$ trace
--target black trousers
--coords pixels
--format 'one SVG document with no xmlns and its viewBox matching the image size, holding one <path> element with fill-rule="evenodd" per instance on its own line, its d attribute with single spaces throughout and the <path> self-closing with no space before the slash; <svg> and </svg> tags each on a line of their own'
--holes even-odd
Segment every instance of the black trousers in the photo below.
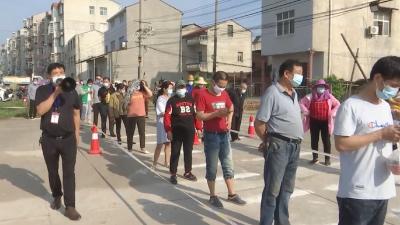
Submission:
<svg viewBox="0 0 400 225">
<path fill-rule="evenodd" d="M 185 128 L 179 127 L 181 128 L 174 128 L 172 131 L 173 136 L 172 140 L 171 149 L 170 168 L 170 172 L 172 175 L 176 175 L 177 171 L 180 154 L 182 145 L 183 145 L 184 159 L 185 173 L 188 173 L 192 171 L 192 155 L 194 139 L 195 130 L 191 128 Z"/>
<path fill-rule="evenodd" d="M 123 121 L 123 123 L 126 131 L 128 126 L 127 121 L 127 117 L 126 115 L 122 115 L 118 118 L 115 118 L 116 130 L 117 140 L 120 141 L 121 141 L 121 125 Z"/>
<path fill-rule="evenodd" d="M 242 121 L 242 113 L 239 115 L 234 115 L 232 119 L 231 129 L 236 131 L 240 131 L 240 129 Z M 232 141 L 238 140 L 239 138 L 239 134 L 234 132 L 231 132 L 231 137 Z"/>
<path fill-rule="evenodd" d="M 127 138 L 128 150 L 130 150 L 132 149 L 133 141 L 133 137 L 135 132 L 136 126 L 138 127 L 140 142 L 140 148 L 145 148 L 145 123 L 146 119 L 143 115 L 143 117 L 128 117 L 127 120 Z"/>
<path fill-rule="evenodd" d="M 94 105 L 93 103 L 94 120 L 95 121 L 93 121 L 96 126 L 98 125 L 98 116 L 100 113 L 101 121 L 101 128 L 104 134 L 105 132 L 106 134 L 107 127 L 106 122 L 107 124 L 108 110 L 108 105 L 103 103 L 95 103 Z"/>
<path fill-rule="evenodd" d="M 339 209 L 339 225 L 382 225 L 385 223 L 385 219 L 387 211 L 388 204 L 388 200 L 364 200 L 345 198 L 337 198 Z"/>
<path fill-rule="evenodd" d="M 328 121 L 322 121 L 311 118 L 310 119 L 310 126 L 311 140 L 311 144 L 312 150 L 318 151 L 318 146 L 320 133 L 323 142 L 324 152 L 330 155 L 331 151 L 331 145 L 330 136 L 329 132 Z M 313 153 L 313 159 L 318 159 L 318 154 Z M 326 156 L 324 160 L 330 160 L 330 157 Z"/>
<path fill-rule="evenodd" d="M 62 186 L 60 178 L 58 171 L 59 167 L 59 160 L 61 155 L 62 163 L 63 186 L 64 194 L 64 200 L 65 206 L 75 207 L 75 168 L 77 149 L 77 145 L 75 135 L 71 134 L 68 138 L 60 140 L 55 139 L 50 137 L 42 136 L 42 149 L 48 172 L 49 182 L 53 197 L 59 197 L 63 196 Z"/>
<path fill-rule="evenodd" d="M 35 118 L 37 113 L 36 112 L 35 100 L 30 99 L 29 106 L 29 115 L 27 115 L 31 118 Z"/>
</svg>

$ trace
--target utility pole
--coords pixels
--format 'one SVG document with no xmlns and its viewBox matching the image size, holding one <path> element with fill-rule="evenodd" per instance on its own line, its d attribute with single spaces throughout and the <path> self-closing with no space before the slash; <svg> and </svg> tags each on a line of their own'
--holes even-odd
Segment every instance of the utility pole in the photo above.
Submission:
<svg viewBox="0 0 400 225">
<path fill-rule="evenodd" d="M 142 66 L 141 68 L 142 58 L 142 0 L 139 0 L 139 32 L 138 39 L 139 45 L 138 62 L 138 79 L 141 80 Z"/>
<path fill-rule="evenodd" d="M 218 14 L 218 0 L 215 0 L 215 15 L 214 32 L 214 50 L 213 67 L 213 72 L 215 75 L 217 68 L 217 36 L 217 30 Z"/>
<path fill-rule="evenodd" d="M 332 35 L 332 0 L 329 0 L 329 9 L 328 32 L 328 45 L 327 66 L 327 76 L 330 76 L 331 74 L 332 51 L 332 39 L 331 41 Z"/>
</svg>

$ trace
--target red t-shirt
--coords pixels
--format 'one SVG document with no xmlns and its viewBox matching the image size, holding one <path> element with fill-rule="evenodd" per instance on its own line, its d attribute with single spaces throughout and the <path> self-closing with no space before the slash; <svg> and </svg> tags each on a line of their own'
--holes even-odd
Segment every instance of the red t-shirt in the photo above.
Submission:
<svg viewBox="0 0 400 225">
<path fill-rule="evenodd" d="M 322 100 L 324 101 L 312 101 L 310 107 L 310 117 L 314 119 L 322 121 L 328 121 L 329 105 L 327 100 Z"/>
<path fill-rule="evenodd" d="M 197 111 L 207 113 L 211 113 L 216 111 L 219 109 L 227 108 L 229 109 L 232 105 L 230 98 L 226 91 L 222 92 L 220 96 L 216 96 L 208 91 L 210 90 L 205 90 L 200 93 L 197 98 L 196 103 Z M 207 121 L 203 121 L 204 125 L 204 131 L 209 132 L 228 132 L 227 123 L 227 118 L 222 118 L 218 117 Z"/>
</svg>

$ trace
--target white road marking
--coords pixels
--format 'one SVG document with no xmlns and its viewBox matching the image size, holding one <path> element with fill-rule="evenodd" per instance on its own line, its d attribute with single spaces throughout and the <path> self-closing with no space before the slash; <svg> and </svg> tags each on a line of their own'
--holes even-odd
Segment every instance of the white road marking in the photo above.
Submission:
<svg viewBox="0 0 400 225">
<path fill-rule="evenodd" d="M 260 176 L 260 174 L 256 173 L 238 173 L 236 174 L 235 174 L 234 178 L 235 180 L 239 180 L 255 177 Z M 216 181 L 224 181 L 224 180 L 223 176 L 218 176 L 216 179 Z M 206 181 L 205 179 L 202 179 L 198 182 L 203 183 L 207 182 Z"/>
<path fill-rule="evenodd" d="M 338 191 L 338 185 L 337 184 L 334 184 L 327 186 L 323 189 L 326 190 L 336 192 Z"/>
<path fill-rule="evenodd" d="M 16 157 L 42 157 L 43 155 L 42 151 L 40 150 L 33 150 L 29 151 L 4 151 L 4 154 Z"/>
<path fill-rule="evenodd" d="M 264 161 L 264 158 L 262 157 L 259 157 L 255 158 L 247 159 L 237 160 L 240 162 L 255 162 Z"/>
<path fill-rule="evenodd" d="M 247 204 L 259 204 L 261 203 L 262 193 L 258 194 L 260 195 L 256 195 L 248 197 L 244 197 L 244 200 L 246 200 Z M 309 195 L 315 193 L 309 190 L 303 190 L 295 189 L 295 190 L 291 197 L 292 198 L 300 197 Z"/>
</svg>

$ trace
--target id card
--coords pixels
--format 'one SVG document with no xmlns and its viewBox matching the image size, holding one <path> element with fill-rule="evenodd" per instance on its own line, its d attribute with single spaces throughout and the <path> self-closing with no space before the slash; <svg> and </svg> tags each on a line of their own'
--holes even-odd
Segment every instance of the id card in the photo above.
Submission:
<svg viewBox="0 0 400 225">
<path fill-rule="evenodd" d="M 54 124 L 58 124 L 60 115 L 61 114 L 57 112 L 53 112 L 51 116 L 51 123 Z"/>
</svg>

